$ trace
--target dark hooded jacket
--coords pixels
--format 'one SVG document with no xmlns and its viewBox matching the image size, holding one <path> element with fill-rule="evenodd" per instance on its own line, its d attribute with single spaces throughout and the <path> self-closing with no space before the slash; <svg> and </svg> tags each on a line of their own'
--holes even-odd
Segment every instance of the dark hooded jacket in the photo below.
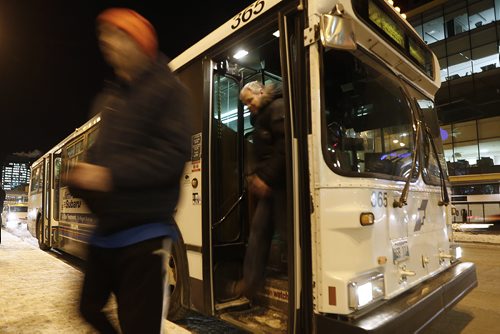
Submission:
<svg viewBox="0 0 500 334">
<path fill-rule="evenodd" d="M 256 167 L 254 171 L 267 185 L 273 188 L 278 187 L 283 187 L 285 183 L 285 137 L 284 128 L 285 108 L 281 90 L 277 88 L 268 94 L 262 106 L 254 116 L 253 114 L 251 121 L 255 128 L 253 136 Z"/>
<path fill-rule="evenodd" d="M 161 56 L 159 61 L 151 65 L 148 70 L 130 84 L 114 83 L 98 98 L 94 110 L 100 111 L 101 121 L 98 137 L 87 153 L 87 162 L 109 168 L 111 172 L 113 188 L 111 192 L 84 191 L 72 188 L 74 194 L 84 199 L 91 210 L 98 217 L 97 232 L 102 235 L 106 235 L 143 224 L 155 222 L 173 223 L 172 216 L 178 200 L 181 174 L 185 163 L 190 157 L 191 122 L 189 96 L 187 89 L 177 80 L 168 68 L 166 58 Z"/>
</svg>

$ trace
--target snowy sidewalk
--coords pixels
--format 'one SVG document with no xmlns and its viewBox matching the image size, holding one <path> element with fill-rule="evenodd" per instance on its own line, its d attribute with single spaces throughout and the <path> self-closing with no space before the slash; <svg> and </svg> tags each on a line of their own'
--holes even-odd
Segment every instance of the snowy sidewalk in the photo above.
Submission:
<svg viewBox="0 0 500 334">
<path fill-rule="evenodd" d="M 76 269 L 27 242 L 22 240 L 3 229 L 0 247 L 0 333 L 4 334 L 33 333 L 49 334 L 68 333 L 96 333 L 81 317 L 78 312 L 79 295 L 83 274 Z M 168 321 L 167 333 L 190 333 L 190 332 Z"/>
</svg>

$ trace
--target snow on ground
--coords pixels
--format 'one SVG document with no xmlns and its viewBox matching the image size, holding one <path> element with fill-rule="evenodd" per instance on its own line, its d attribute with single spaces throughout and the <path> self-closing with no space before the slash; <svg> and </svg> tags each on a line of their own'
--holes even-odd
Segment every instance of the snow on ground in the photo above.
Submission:
<svg viewBox="0 0 500 334">
<path fill-rule="evenodd" d="M 455 231 L 454 234 L 454 238 L 456 242 L 464 242 L 481 243 L 500 244 L 500 235 L 496 234 L 492 234 L 468 232 Z"/>
<path fill-rule="evenodd" d="M 38 243 L 37 239 L 32 236 L 27 227 L 27 223 L 23 222 L 14 222 L 16 223 L 7 222 L 6 225 L 2 226 L 2 228 L 26 242 L 34 246 L 38 247 Z"/>
</svg>

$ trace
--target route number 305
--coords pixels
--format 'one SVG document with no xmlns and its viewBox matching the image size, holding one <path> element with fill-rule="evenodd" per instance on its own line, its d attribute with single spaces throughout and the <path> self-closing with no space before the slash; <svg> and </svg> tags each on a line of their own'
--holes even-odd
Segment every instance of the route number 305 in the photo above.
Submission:
<svg viewBox="0 0 500 334">
<path fill-rule="evenodd" d="M 258 0 L 260 1 L 257 1 L 252 5 L 246 8 L 246 9 L 236 15 L 234 19 L 234 23 L 231 26 L 232 30 L 238 28 L 241 23 L 245 23 L 250 20 L 252 16 L 260 14 L 264 8 L 266 2 L 262 0 Z"/>
<path fill-rule="evenodd" d="M 387 192 L 377 192 L 373 191 L 371 195 L 371 203 L 372 207 L 387 207 Z"/>
</svg>

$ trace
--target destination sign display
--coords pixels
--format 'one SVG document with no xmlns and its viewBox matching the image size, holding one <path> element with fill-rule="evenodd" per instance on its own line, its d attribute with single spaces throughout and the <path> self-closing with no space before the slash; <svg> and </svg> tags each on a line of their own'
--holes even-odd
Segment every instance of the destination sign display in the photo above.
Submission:
<svg viewBox="0 0 500 334">
<path fill-rule="evenodd" d="M 433 67 L 432 62 L 433 58 L 430 50 L 419 37 L 406 23 L 399 15 L 382 0 L 353 0 L 353 7 L 358 15 L 380 35 L 385 40 L 396 48 L 430 78 L 434 78 Z"/>
</svg>

